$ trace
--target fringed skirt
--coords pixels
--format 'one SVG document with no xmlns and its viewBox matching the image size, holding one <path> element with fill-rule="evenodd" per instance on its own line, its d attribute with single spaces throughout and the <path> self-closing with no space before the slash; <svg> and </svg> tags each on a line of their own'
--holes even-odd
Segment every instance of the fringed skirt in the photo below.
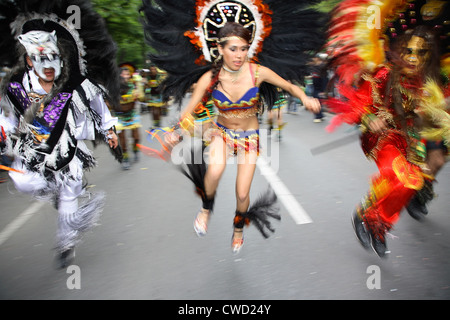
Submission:
<svg viewBox="0 0 450 320">
<path fill-rule="evenodd" d="M 205 133 L 204 140 L 206 145 L 210 145 L 209 144 L 214 136 L 220 136 L 226 144 L 231 156 L 235 156 L 242 152 L 255 152 L 258 156 L 260 150 L 259 129 L 246 131 L 240 130 L 233 130 L 228 128 L 224 126 L 219 123 L 216 123 L 216 127 L 210 129 Z"/>
<path fill-rule="evenodd" d="M 116 116 L 118 117 L 118 123 L 116 126 L 116 130 L 119 132 L 123 130 L 129 130 L 139 128 L 141 127 L 140 115 L 133 110 L 132 111 L 126 112 L 116 112 Z"/>
</svg>

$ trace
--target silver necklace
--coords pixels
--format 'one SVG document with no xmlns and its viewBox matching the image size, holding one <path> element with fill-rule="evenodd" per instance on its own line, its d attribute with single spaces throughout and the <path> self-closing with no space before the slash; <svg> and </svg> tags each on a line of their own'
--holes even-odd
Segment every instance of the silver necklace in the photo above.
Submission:
<svg viewBox="0 0 450 320">
<path fill-rule="evenodd" d="M 224 65 L 222 67 L 226 72 L 230 73 L 230 76 L 232 83 L 235 83 L 237 80 L 241 72 L 242 68 L 242 67 L 237 70 L 232 70 L 228 68 Z"/>
</svg>

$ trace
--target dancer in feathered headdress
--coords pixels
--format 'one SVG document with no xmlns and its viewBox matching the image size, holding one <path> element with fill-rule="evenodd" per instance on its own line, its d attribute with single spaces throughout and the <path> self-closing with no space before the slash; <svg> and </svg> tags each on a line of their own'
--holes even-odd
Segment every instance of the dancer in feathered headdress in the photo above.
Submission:
<svg viewBox="0 0 450 320">
<path fill-rule="evenodd" d="M 81 233 L 94 225 L 103 206 L 104 196 L 102 192 L 94 195 L 84 204 L 78 203 L 85 191 L 82 180 L 83 170 L 95 167 L 96 161 L 82 140 L 102 140 L 115 150 L 119 149 L 114 127 L 118 119 L 112 117 L 105 100 L 114 108 L 118 102 L 118 71 L 115 61 L 116 47 L 108 33 L 102 19 L 93 9 L 89 1 L 0 1 L 0 22 L 2 38 L 0 44 L 0 61 L 7 61 L 12 68 L 11 72 L 3 79 L 1 87 L 1 106 L 6 115 L 4 127 L 9 128 L 9 132 L 2 133 L 2 151 L 15 157 L 10 176 L 18 190 L 40 198 L 53 200 L 58 212 L 57 253 L 63 268 L 73 256 L 75 246 L 80 239 Z"/>
<path fill-rule="evenodd" d="M 345 0 L 335 8 L 330 26 L 330 52 L 335 62 L 336 72 L 340 79 L 339 92 L 343 98 L 329 101 L 329 107 L 338 114 L 332 121 L 331 129 L 343 122 L 360 125 L 362 148 L 368 158 L 375 161 L 379 169 L 379 174 L 372 178 L 370 190 L 353 216 L 353 224 L 356 233 L 363 246 L 367 248 L 371 246 L 380 257 L 384 257 L 386 250 L 386 234 L 398 220 L 400 212 L 416 194 L 429 197 L 430 187 L 437 170 L 430 165 L 434 153 L 429 148 L 435 148 L 442 154 L 446 152 L 450 137 L 450 119 L 443 91 L 448 84 L 449 66 L 449 26 L 447 13 L 450 3 L 446 1 L 413 1 L 397 0 L 393 1 Z"/>
<path fill-rule="evenodd" d="M 189 130 L 194 119 L 193 114 L 200 120 L 208 119 L 210 123 L 203 138 L 209 146 L 209 165 L 188 163 L 186 173 L 194 182 L 203 201 L 203 207 L 194 222 L 194 227 L 198 235 L 206 234 L 208 220 L 213 207 L 216 189 L 226 165 L 227 154 L 238 155 L 238 169 L 236 185 L 236 206 L 232 244 L 233 251 L 238 252 L 243 244 L 243 226 L 253 220 L 266 237 L 265 227 L 272 231 L 268 217 L 279 217 L 273 207 L 276 198 L 273 194 L 266 197 L 265 201 L 257 201 L 249 208 L 249 194 L 259 150 L 259 127 L 256 113 L 262 112 L 261 97 L 270 107 L 278 97 L 276 87 L 283 89 L 294 96 L 300 98 L 308 110 L 318 110 L 320 106 L 318 100 L 309 97 L 298 87 L 286 80 L 303 82 L 307 62 L 323 45 L 325 21 L 320 13 L 308 8 L 314 1 L 256 0 L 242 0 L 220 1 L 216 0 L 158 1 L 143 1 L 146 20 L 144 27 L 150 45 L 158 52 L 150 57 L 152 62 L 169 74 L 163 86 L 163 94 L 166 99 L 172 97 L 179 102 L 194 83 L 195 88 L 177 126 Z M 217 119 L 212 117 L 213 112 L 212 105 L 217 109 Z M 172 133 L 170 141 L 178 141 L 177 135 Z"/>
</svg>

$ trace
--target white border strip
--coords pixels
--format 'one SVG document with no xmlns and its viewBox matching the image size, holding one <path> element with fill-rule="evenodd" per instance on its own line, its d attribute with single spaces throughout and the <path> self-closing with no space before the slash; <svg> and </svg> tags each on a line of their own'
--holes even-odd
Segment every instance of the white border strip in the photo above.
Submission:
<svg viewBox="0 0 450 320">
<path fill-rule="evenodd" d="M 303 224 L 312 223 L 313 221 L 303 208 L 297 201 L 295 198 L 268 163 L 264 157 L 260 156 L 257 161 L 257 165 L 261 172 L 261 173 L 267 180 L 276 194 L 278 198 L 283 204 L 285 208 L 286 208 L 296 224 Z"/>
</svg>

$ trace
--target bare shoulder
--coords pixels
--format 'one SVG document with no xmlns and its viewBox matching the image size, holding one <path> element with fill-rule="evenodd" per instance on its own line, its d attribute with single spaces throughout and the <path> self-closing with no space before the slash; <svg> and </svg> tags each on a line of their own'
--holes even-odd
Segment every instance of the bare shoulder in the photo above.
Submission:
<svg viewBox="0 0 450 320">
<path fill-rule="evenodd" d="M 258 66 L 258 71 L 261 78 L 265 78 L 271 75 L 274 72 L 271 69 L 265 66 L 261 65 Z"/>
<path fill-rule="evenodd" d="M 258 72 L 261 72 L 263 70 L 267 70 L 268 68 L 258 63 L 253 62 L 249 62 L 249 64 L 252 70 L 258 70 Z"/>
<path fill-rule="evenodd" d="M 204 87 L 206 87 L 211 81 L 212 76 L 212 72 L 213 71 L 209 70 L 203 74 L 199 79 L 197 83 L 197 86 Z"/>
<path fill-rule="evenodd" d="M 209 79 L 210 80 L 212 76 L 212 70 L 210 70 L 206 71 L 200 78 L 199 81 L 206 79 Z"/>
</svg>

